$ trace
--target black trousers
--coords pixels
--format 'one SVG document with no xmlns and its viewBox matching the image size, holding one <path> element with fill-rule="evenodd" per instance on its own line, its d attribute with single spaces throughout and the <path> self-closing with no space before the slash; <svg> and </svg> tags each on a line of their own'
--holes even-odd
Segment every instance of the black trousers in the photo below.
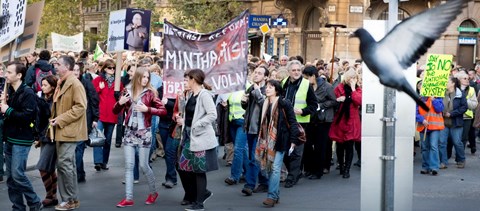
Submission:
<svg viewBox="0 0 480 211">
<path fill-rule="evenodd" d="M 118 119 L 116 131 L 116 137 L 115 144 L 117 145 L 121 145 L 123 140 L 124 132 L 124 127 L 123 123 L 124 119 L 124 114 L 123 112 L 118 115 Z"/>
<path fill-rule="evenodd" d="M 342 143 L 337 142 L 336 148 L 337 158 L 338 161 L 340 165 L 341 166 L 345 165 L 346 168 L 350 168 L 353 159 L 354 141 L 346 141 Z"/>
<path fill-rule="evenodd" d="M 204 199 L 205 201 L 205 197 L 207 194 L 207 188 L 206 190 L 207 184 L 206 173 L 200 173 L 188 172 L 180 170 L 177 169 L 185 194 L 183 200 L 194 202 L 201 204 L 203 204 Z"/>
<path fill-rule="evenodd" d="M 309 130 L 311 138 L 307 137 L 307 141 L 304 148 L 303 160 L 304 168 L 304 172 L 309 172 L 318 176 L 323 176 L 323 169 L 330 169 L 330 162 L 332 155 L 332 142 L 328 135 L 330 129 L 331 123 L 312 123 Z"/>
<path fill-rule="evenodd" d="M 285 152 L 284 159 L 284 164 L 285 164 L 288 171 L 286 182 L 291 182 L 296 183 L 300 177 L 302 170 L 302 158 L 305 144 L 301 144 L 301 145 L 295 147 L 293 152 L 289 155 L 288 156 L 288 151 Z M 308 127 L 308 124 L 302 123 L 301 124 L 307 134 L 311 134 Z M 307 141 L 308 143 L 309 136 L 307 135 Z"/>
</svg>

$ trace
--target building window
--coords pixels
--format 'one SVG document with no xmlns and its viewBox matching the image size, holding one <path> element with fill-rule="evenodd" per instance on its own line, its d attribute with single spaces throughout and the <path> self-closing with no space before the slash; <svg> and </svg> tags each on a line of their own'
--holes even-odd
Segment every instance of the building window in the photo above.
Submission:
<svg viewBox="0 0 480 211">
<path fill-rule="evenodd" d="M 409 14 L 404 10 L 400 8 L 398 10 L 398 20 L 402 21 L 403 20 L 411 16 L 409 15 L 411 14 Z M 388 16 L 389 14 L 388 9 L 387 9 L 383 11 L 380 15 L 378 19 L 379 20 L 388 20 Z"/>
<path fill-rule="evenodd" d="M 90 33 L 95 34 L 99 33 L 98 32 L 97 27 L 93 27 L 91 28 L 90 29 Z"/>
<path fill-rule="evenodd" d="M 320 12 L 318 8 L 313 8 L 310 12 L 310 13 L 308 17 L 305 29 L 308 31 L 318 31 L 320 28 L 320 21 L 319 23 L 320 16 Z"/>
</svg>

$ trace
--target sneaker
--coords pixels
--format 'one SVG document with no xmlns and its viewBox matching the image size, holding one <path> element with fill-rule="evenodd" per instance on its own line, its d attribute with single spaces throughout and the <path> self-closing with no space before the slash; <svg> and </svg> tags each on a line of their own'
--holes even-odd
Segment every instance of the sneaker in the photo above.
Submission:
<svg viewBox="0 0 480 211">
<path fill-rule="evenodd" d="M 38 203 L 36 204 L 31 207 L 30 206 L 30 211 L 39 211 L 43 209 L 44 207 L 42 203 Z"/>
<path fill-rule="evenodd" d="M 253 192 L 253 190 L 247 187 L 245 187 L 240 191 L 243 193 L 247 196 L 251 196 Z"/>
<path fill-rule="evenodd" d="M 428 170 L 421 170 L 420 173 L 423 174 L 428 174 L 431 172 Z"/>
<path fill-rule="evenodd" d="M 290 181 L 286 181 L 285 185 L 283 186 L 286 188 L 292 188 L 294 186 L 294 182 Z"/>
<path fill-rule="evenodd" d="M 95 166 L 94 167 L 96 171 L 101 171 L 101 164 L 95 164 Z"/>
<path fill-rule="evenodd" d="M 278 200 L 270 199 L 272 198 L 267 198 L 267 199 L 263 201 L 263 204 L 267 207 L 274 207 L 275 204 L 278 203 Z"/>
<path fill-rule="evenodd" d="M 229 177 L 230 178 L 226 178 L 224 182 L 228 184 L 229 185 L 233 185 L 238 184 L 236 183 L 238 182 L 233 179 Z"/>
<path fill-rule="evenodd" d="M 55 206 L 55 210 L 61 210 L 59 211 L 68 210 L 74 210 L 76 207 L 75 202 L 71 201 L 67 202 L 61 202 L 59 205 Z"/>
<path fill-rule="evenodd" d="M 50 207 L 58 205 L 58 200 L 56 199 L 51 199 L 47 198 L 45 199 L 41 202 L 44 208 L 45 207 Z"/>
<path fill-rule="evenodd" d="M 107 164 L 102 164 L 101 167 L 102 170 L 109 170 L 109 166 L 108 168 Z"/>
<path fill-rule="evenodd" d="M 80 207 L 80 201 L 78 200 L 74 200 L 75 209 L 81 208 Z"/>
<path fill-rule="evenodd" d="M 158 193 L 156 192 L 153 194 L 149 194 L 147 200 L 146 199 L 145 204 L 150 205 L 154 203 L 155 203 L 156 200 L 158 196 Z"/>
<path fill-rule="evenodd" d="M 263 184 L 261 184 L 258 186 L 253 191 L 253 193 L 264 193 L 268 192 L 268 186 Z"/>
<path fill-rule="evenodd" d="M 214 195 L 213 194 L 211 191 L 207 190 L 207 192 L 206 192 L 204 201 L 201 203 L 203 204 L 210 198 Z"/>
<path fill-rule="evenodd" d="M 204 211 L 204 206 L 201 204 L 196 203 L 190 207 L 185 209 L 185 211 Z"/>
<path fill-rule="evenodd" d="M 166 188 L 169 189 L 173 188 L 174 184 L 175 185 L 177 184 L 170 181 L 167 181 L 164 183 L 161 184 Z"/>
<path fill-rule="evenodd" d="M 465 168 L 465 162 L 458 162 L 457 164 L 457 168 L 463 168 L 461 169 Z"/>
<path fill-rule="evenodd" d="M 431 171 L 431 172 L 433 176 L 437 176 L 438 175 L 438 171 L 434 170 Z"/>
<path fill-rule="evenodd" d="M 441 163 L 439 168 L 442 169 L 447 169 L 448 168 L 445 164 Z"/>
<path fill-rule="evenodd" d="M 116 205 L 116 206 L 121 208 L 125 207 L 132 206 L 134 205 L 134 201 L 132 200 L 123 199 L 123 200 Z"/>
</svg>

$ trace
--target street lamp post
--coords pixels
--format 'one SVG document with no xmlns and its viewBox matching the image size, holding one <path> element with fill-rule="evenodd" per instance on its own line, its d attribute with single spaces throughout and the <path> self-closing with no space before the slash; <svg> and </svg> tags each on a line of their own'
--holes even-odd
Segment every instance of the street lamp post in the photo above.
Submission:
<svg viewBox="0 0 480 211">
<path fill-rule="evenodd" d="M 326 24 L 325 27 L 329 28 L 333 27 L 334 29 L 334 33 L 333 46 L 331 63 L 332 63 L 330 74 L 329 80 L 331 84 L 332 82 L 333 84 L 333 78 L 334 62 L 335 56 L 336 40 L 337 28 L 346 28 L 346 25 L 338 24 Z"/>
</svg>

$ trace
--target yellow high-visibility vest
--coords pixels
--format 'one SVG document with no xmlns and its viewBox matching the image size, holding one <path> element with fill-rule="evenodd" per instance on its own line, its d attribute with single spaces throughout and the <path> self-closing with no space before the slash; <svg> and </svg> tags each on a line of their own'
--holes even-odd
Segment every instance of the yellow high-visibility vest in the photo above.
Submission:
<svg viewBox="0 0 480 211">
<path fill-rule="evenodd" d="M 295 95 L 295 99 L 294 106 L 292 107 L 299 109 L 303 109 L 307 107 L 307 102 L 306 102 L 308 90 L 309 88 L 309 81 L 304 78 L 300 79 L 302 80 L 298 89 Z M 310 121 L 310 115 L 303 116 L 301 115 L 296 115 L 296 118 L 297 122 L 302 123 L 309 123 Z M 282 88 L 284 84 L 285 84 L 289 77 L 286 77 L 282 82 Z"/>
</svg>

